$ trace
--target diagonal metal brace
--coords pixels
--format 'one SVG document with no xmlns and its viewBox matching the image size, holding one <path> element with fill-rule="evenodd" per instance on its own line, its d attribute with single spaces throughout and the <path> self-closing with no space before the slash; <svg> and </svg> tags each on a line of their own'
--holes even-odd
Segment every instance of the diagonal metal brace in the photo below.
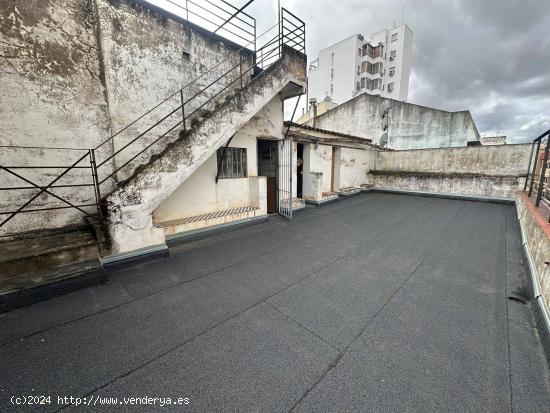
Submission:
<svg viewBox="0 0 550 413">
<path fill-rule="evenodd" d="M 7 223 L 9 221 L 37 198 L 55 183 L 61 179 L 64 176 L 79 163 L 87 157 L 89 153 L 86 153 L 69 167 L 59 175 L 45 187 L 41 187 L 40 191 L 36 194 L 16 211 L 11 214 L 4 220 L 0 223 L 0 227 Z"/>
<path fill-rule="evenodd" d="M 0 165 L 0 169 L 2 169 L 22 180 L 32 185 L 36 188 L 39 189 L 44 189 L 44 192 L 54 197 L 63 202 L 76 209 L 77 209 L 85 214 L 89 214 L 87 212 L 77 206 L 57 195 L 49 191 L 44 187 L 38 185 L 24 177 L 14 172 L 8 168 L 4 167 Z"/>
</svg>

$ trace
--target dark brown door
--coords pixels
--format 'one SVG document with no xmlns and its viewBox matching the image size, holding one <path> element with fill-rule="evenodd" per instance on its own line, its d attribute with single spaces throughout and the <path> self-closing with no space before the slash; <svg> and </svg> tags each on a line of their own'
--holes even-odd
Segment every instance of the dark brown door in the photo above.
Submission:
<svg viewBox="0 0 550 413">
<path fill-rule="evenodd" d="M 277 141 L 269 140 L 257 140 L 258 152 L 258 175 L 267 177 L 267 213 L 273 213 L 277 212 L 277 182 L 278 160 L 278 150 Z"/>
<path fill-rule="evenodd" d="M 276 211 L 276 178 L 274 177 L 267 177 L 267 212 L 270 213 L 275 213 Z"/>
</svg>

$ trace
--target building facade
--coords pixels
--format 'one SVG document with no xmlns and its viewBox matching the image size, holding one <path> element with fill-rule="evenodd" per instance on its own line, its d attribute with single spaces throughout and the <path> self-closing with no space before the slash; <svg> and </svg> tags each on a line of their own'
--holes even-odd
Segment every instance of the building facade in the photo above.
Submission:
<svg viewBox="0 0 550 413">
<path fill-rule="evenodd" d="M 406 24 L 389 30 L 383 30 L 373 34 L 368 42 L 362 35 L 354 35 L 320 51 L 318 59 L 310 63 L 308 77 L 309 97 L 322 101 L 328 96 L 335 102 L 340 104 L 350 99 L 357 94 L 363 92 L 402 101 L 406 101 L 408 97 L 409 79 L 411 69 L 413 33 Z"/>
</svg>

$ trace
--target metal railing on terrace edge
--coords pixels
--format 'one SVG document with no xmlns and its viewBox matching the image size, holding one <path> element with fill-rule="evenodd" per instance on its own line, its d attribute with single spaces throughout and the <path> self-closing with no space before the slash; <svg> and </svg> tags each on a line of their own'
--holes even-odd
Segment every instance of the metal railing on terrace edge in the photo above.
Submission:
<svg viewBox="0 0 550 413">
<path fill-rule="evenodd" d="M 212 32 L 217 33 L 240 45 L 252 45 L 254 52 L 256 49 L 256 19 L 243 11 L 253 0 L 248 1 L 246 4 L 239 8 L 224 0 L 163 0 L 161 7 L 168 11 L 172 11 L 177 15 Z"/>
<path fill-rule="evenodd" d="M 524 187 L 524 191 L 528 191 L 529 198 L 535 193 L 535 207 L 540 207 L 541 203 L 550 209 L 550 168 L 549 163 L 550 141 L 550 129 L 533 140 L 526 179 Z M 550 224 L 550 213 L 548 220 Z"/>
<path fill-rule="evenodd" d="M 305 23 L 287 10 L 282 7 L 280 21 L 261 35 L 278 27 L 278 33 L 253 54 L 245 58 L 241 56 L 238 63 L 232 66 L 189 98 L 184 98 L 183 90 L 195 84 L 197 80 L 221 65 L 229 59 L 217 64 L 162 101 L 92 149 L 67 148 L 79 154 L 70 165 L 60 165 L 44 166 L 39 165 L 7 166 L 0 165 L 0 170 L 28 184 L 24 187 L 10 185 L 5 187 L 0 187 L 0 192 L 9 191 L 39 190 L 33 194 L 18 208 L 8 211 L 0 211 L 0 228 L 10 221 L 18 214 L 72 208 L 87 216 L 98 215 L 102 220 L 102 194 L 116 186 L 119 180 L 117 175 L 120 171 L 177 128 L 181 127 L 183 132 L 189 131 L 188 125 L 192 128 L 197 116 L 210 104 L 217 104 L 221 95 L 233 86 L 237 85 L 233 94 L 224 98 L 231 99 L 252 80 L 281 57 L 283 44 L 305 54 Z M 154 110 L 161 110 L 164 104 L 175 98 L 180 100 L 176 107 L 172 103 L 160 119 L 147 126 L 129 141 L 102 159 L 97 156 L 108 151 L 102 150 L 109 142 L 111 146 L 118 136 Z M 62 205 L 34 208 L 31 204 L 40 197 L 45 195 L 55 198 Z M 66 194 L 52 193 L 57 188 L 85 188 L 93 192 L 84 196 L 81 191 Z M 63 185 L 59 184 L 60 180 L 67 179 L 74 170 L 85 170 L 89 174 L 85 176 L 79 176 L 79 181 L 75 183 L 73 179 Z M 33 170 L 40 179 L 29 179 L 14 171 L 20 169 Z M 62 148 L 2 146 L 5 148 L 32 149 L 48 150 L 52 149 L 65 150 Z M 51 180 L 39 172 L 43 170 L 62 171 L 58 174 L 50 174 Z M 128 153 L 133 144 L 140 145 L 137 152 Z M 178 120 L 166 125 L 176 114 Z M 161 125 L 168 127 L 155 135 Z M 82 204 L 81 199 L 90 199 Z M 109 187 L 105 188 L 110 181 Z"/>
</svg>

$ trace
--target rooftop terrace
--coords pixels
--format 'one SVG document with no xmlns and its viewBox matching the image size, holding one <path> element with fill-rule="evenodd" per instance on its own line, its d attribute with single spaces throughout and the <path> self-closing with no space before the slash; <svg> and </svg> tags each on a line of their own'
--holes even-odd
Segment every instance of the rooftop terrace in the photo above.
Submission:
<svg viewBox="0 0 550 413">
<path fill-rule="evenodd" d="M 110 282 L 9 312 L 0 316 L 0 411 L 13 411 L 10 395 L 150 397 L 188 397 L 192 411 L 366 411 L 545 411 L 550 405 L 550 374 L 530 309 L 515 208 L 507 205 L 401 195 L 368 193 L 295 215 L 292 224 L 279 217 L 248 227 L 172 246 L 170 258 L 126 267 L 111 274 Z M 54 399 L 48 410 L 61 409 Z"/>
</svg>

